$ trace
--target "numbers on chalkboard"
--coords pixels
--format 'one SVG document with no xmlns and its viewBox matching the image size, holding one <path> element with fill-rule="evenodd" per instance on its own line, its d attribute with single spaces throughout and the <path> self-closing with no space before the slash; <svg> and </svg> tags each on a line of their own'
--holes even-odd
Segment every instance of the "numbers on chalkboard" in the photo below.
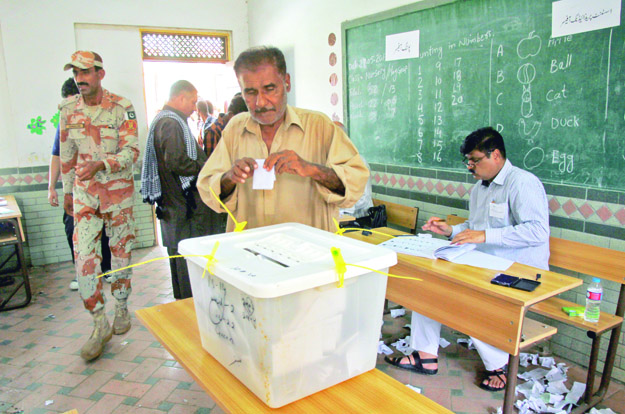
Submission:
<svg viewBox="0 0 625 414">
<path fill-rule="evenodd" d="M 440 162 L 442 161 L 441 154 L 443 147 L 443 141 L 441 140 L 434 140 L 433 143 L 434 146 L 433 161 L 441 163 Z"/>
<path fill-rule="evenodd" d="M 423 160 L 422 159 L 422 153 L 423 139 L 417 139 L 417 146 L 416 157 L 417 161 L 421 164 Z M 423 129 L 419 128 L 420 138 L 423 136 L 422 130 Z"/>
<path fill-rule="evenodd" d="M 433 121 L 435 126 L 439 126 L 443 124 L 443 119 L 441 115 L 435 115 Z"/>
<path fill-rule="evenodd" d="M 458 105 L 463 103 L 463 96 L 459 96 L 457 97 L 454 95 L 452 95 L 452 100 L 451 105 L 454 106 Z"/>
</svg>

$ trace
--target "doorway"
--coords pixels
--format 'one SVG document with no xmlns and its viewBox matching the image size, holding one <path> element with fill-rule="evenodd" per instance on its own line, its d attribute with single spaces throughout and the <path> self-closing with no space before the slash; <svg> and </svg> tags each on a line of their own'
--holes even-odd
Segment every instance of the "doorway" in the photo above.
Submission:
<svg viewBox="0 0 625 414">
<path fill-rule="evenodd" d="M 149 61 L 143 61 L 144 87 L 148 125 L 150 125 L 153 119 L 168 99 L 171 85 L 181 79 L 189 80 L 198 90 L 198 100 L 209 100 L 214 106 L 214 115 L 226 111 L 229 102 L 234 94 L 240 91 L 234 71 L 231 63 L 200 63 Z M 194 113 L 189 119 L 189 125 L 196 138 L 199 133 L 198 114 Z"/>
</svg>

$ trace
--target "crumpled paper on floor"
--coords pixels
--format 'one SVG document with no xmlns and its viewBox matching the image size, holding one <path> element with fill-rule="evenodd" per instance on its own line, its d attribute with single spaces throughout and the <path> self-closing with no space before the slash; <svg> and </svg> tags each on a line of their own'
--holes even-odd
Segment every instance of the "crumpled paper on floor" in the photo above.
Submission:
<svg viewBox="0 0 625 414">
<path fill-rule="evenodd" d="M 393 353 L 392 349 L 387 346 L 383 341 L 379 341 L 378 348 L 378 354 L 382 354 L 389 355 L 393 354 Z"/>
<path fill-rule="evenodd" d="M 404 354 L 405 355 L 411 355 L 414 350 L 410 347 L 410 336 L 406 336 L 406 337 L 395 342 L 391 344 L 393 346 L 400 352 Z"/>
<path fill-rule="evenodd" d="M 457 343 L 461 345 L 466 344 L 467 349 L 472 350 L 476 349 L 473 344 L 473 342 L 471 338 L 458 338 L 457 341 Z"/>
<path fill-rule="evenodd" d="M 618 414 L 609 408 L 600 409 L 592 408 L 589 412 L 589 414 Z"/>
<path fill-rule="evenodd" d="M 405 309 L 392 309 L 391 308 L 390 313 L 393 318 L 397 318 L 405 315 L 406 313 Z"/>
<path fill-rule="evenodd" d="M 567 414 L 577 405 L 584 393 L 586 387 L 584 383 L 575 382 L 570 390 L 565 386 L 568 368 L 564 363 L 556 363 L 552 357 L 540 357 L 536 354 L 521 353 L 520 358 L 520 365 L 527 367 L 531 365 L 538 365 L 542 367 L 529 370 L 517 376 L 526 382 L 516 386 L 516 393 L 523 395 L 525 399 L 516 401 L 515 405 L 521 414 L 542 413 Z"/>
</svg>

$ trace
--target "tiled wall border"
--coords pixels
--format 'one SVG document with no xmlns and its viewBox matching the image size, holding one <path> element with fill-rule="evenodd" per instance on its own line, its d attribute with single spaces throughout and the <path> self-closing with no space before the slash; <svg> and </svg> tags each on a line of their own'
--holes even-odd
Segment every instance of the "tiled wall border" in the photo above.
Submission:
<svg viewBox="0 0 625 414">
<path fill-rule="evenodd" d="M 0 169 L 0 195 L 5 194 L 14 194 L 27 191 L 39 191 L 48 189 L 49 175 L 49 166 L 39 166 L 20 168 L 8 168 Z M 135 172 L 134 177 L 135 182 L 140 182 L 141 178 L 139 173 Z M 59 178 L 55 188 L 59 189 L 63 186 Z"/>
<path fill-rule="evenodd" d="M 544 183 L 548 197 L 550 213 L 550 225 L 554 227 L 607 237 L 625 240 L 625 192 L 580 187 L 558 184 Z M 471 174 L 449 171 L 370 163 L 374 193 L 449 207 L 467 210 L 470 190 L 475 181 Z"/>
<path fill-rule="evenodd" d="M 559 184 L 545 183 L 545 188 L 549 199 L 550 217 L 550 226 L 607 237 L 625 240 L 625 192 L 579 187 Z M 469 191 L 475 181 L 469 173 L 371 163 L 374 193 L 461 209 L 468 210 Z M 12 194 L 27 191 L 36 191 L 47 190 L 48 180 L 48 166 L 36 166 L 34 167 L 0 169 L 0 194 Z M 140 181 L 140 174 L 135 174 L 135 180 Z M 62 186 L 58 181 L 57 188 Z"/>
</svg>

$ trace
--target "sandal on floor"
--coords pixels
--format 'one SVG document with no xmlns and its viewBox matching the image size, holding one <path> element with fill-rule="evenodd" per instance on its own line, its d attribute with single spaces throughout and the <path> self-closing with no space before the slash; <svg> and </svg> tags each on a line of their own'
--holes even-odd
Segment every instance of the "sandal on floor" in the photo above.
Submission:
<svg viewBox="0 0 625 414">
<path fill-rule="evenodd" d="M 486 371 L 486 375 L 480 383 L 480 388 L 492 392 L 496 392 L 505 390 L 507 383 L 506 373 L 507 373 L 505 365 L 503 368 L 492 371 Z M 500 388 L 494 387 L 489 384 L 492 378 L 497 377 L 505 384 Z"/>
<path fill-rule="evenodd" d="M 420 374 L 427 375 L 434 375 L 438 373 L 438 368 L 434 369 L 427 369 L 423 367 L 423 364 L 438 363 L 438 358 L 421 359 L 418 351 L 414 351 L 411 355 L 414 361 L 414 364 L 408 363 L 399 363 L 405 357 L 407 357 L 410 361 L 410 356 L 404 356 L 397 357 L 393 358 L 386 357 L 384 358 L 386 362 L 396 367 L 412 371 Z"/>
</svg>

